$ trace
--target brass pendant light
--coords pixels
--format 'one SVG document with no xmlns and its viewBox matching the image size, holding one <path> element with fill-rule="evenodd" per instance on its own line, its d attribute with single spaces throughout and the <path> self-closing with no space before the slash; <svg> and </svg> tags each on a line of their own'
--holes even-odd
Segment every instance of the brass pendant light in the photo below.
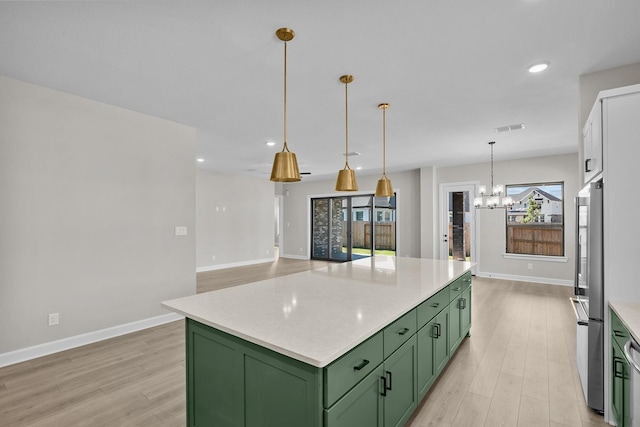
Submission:
<svg viewBox="0 0 640 427">
<path fill-rule="evenodd" d="M 389 107 L 389 103 L 383 103 L 378 105 L 378 108 L 382 110 L 383 114 L 383 172 L 382 177 L 378 180 L 375 193 L 375 197 L 390 197 L 394 196 L 394 192 L 391 183 L 389 179 L 386 175 L 386 111 Z"/>
<path fill-rule="evenodd" d="M 276 31 L 276 35 L 280 40 L 285 42 L 284 45 L 284 142 L 282 151 L 275 154 L 270 180 L 277 182 L 297 182 L 301 180 L 299 169 L 295 153 L 291 152 L 287 145 L 287 42 L 292 40 L 295 35 L 294 30 L 287 28 L 281 28 Z"/>
<path fill-rule="evenodd" d="M 355 175 L 355 171 L 351 169 L 348 163 L 348 96 L 347 87 L 355 78 L 351 75 L 344 75 L 340 77 L 339 81 L 345 84 L 345 157 L 346 157 L 344 169 L 339 171 L 335 187 L 335 191 L 358 191 L 358 187 Z"/>
</svg>

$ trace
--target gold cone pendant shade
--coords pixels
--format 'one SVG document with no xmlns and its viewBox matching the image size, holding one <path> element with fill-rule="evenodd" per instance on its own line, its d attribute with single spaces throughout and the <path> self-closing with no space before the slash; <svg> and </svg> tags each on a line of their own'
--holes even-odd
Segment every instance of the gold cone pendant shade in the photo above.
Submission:
<svg viewBox="0 0 640 427">
<path fill-rule="evenodd" d="M 282 151 L 275 154 L 270 180 L 277 182 L 297 182 L 301 180 L 296 155 L 290 151 L 287 145 L 287 42 L 293 39 L 295 35 L 294 31 L 288 28 L 281 28 L 276 31 L 276 35 L 280 40 L 285 42 L 284 45 L 284 142 Z"/>
<path fill-rule="evenodd" d="M 394 192 L 391 183 L 389 179 L 386 175 L 386 111 L 389 107 L 389 104 L 383 103 L 378 105 L 378 108 L 382 110 L 383 114 L 383 172 L 382 177 L 378 180 L 375 193 L 375 197 L 390 197 L 394 196 Z"/>
<path fill-rule="evenodd" d="M 348 100 L 347 85 L 353 81 L 354 77 L 351 75 L 342 75 L 339 80 L 345 84 L 345 154 L 346 160 L 344 169 L 339 171 L 335 187 L 335 191 L 357 191 L 358 187 L 355 175 L 355 171 L 351 169 L 348 163 Z"/>
</svg>

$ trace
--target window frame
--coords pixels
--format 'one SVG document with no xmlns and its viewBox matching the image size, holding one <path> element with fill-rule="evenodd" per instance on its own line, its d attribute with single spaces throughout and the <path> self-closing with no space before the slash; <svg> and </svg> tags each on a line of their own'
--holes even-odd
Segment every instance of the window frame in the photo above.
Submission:
<svg viewBox="0 0 640 427">
<path fill-rule="evenodd" d="M 565 181 L 550 181 L 546 182 L 539 182 L 516 184 L 510 184 L 505 186 L 505 196 L 513 196 L 513 194 L 509 194 L 509 189 L 518 188 L 522 188 L 522 192 L 514 194 L 519 194 L 529 188 L 536 188 L 558 198 L 557 194 L 545 190 L 545 187 L 556 186 L 560 186 L 561 220 L 558 224 L 552 221 L 544 222 L 537 221 L 532 224 L 553 224 L 561 226 L 561 243 L 560 254 L 548 254 L 513 252 L 513 248 L 511 248 L 512 252 L 509 252 L 509 228 L 518 227 L 517 221 L 510 221 L 510 218 L 517 218 L 522 216 L 523 210 L 526 210 L 528 203 L 524 202 L 520 211 L 512 211 L 510 207 L 505 209 L 505 247 L 504 258 L 517 259 L 542 260 L 560 262 L 567 262 L 566 251 L 566 231 L 565 208 Z M 548 212 L 544 214 L 539 213 L 538 218 L 541 214 L 544 219 L 547 216 L 551 217 L 554 215 L 546 215 Z"/>
</svg>

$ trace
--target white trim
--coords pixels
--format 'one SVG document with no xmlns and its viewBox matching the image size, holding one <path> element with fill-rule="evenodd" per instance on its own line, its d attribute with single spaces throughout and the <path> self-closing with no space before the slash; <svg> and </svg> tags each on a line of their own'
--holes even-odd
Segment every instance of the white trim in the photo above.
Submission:
<svg viewBox="0 0 640 427">
<path fill-rule="evenodd" d="M 196 272 L 203 272 L 216 270 L 234 267 L 246 266 L 265 263 L 274 262 L 276 258 L 272 257 L 270 258 L 266 258 L 254 260 L 245 261 L 223 264 L 200 267 L 196 268 Z"/>
<path fill-rule="evenodd" d="M 540 277 L 513 275 L 497 273 L 485 272 L 477 272 L 475 276 L 487 278 L 492 278 L 516 281 L 525 282 L 529 282 L 547 284 L 563 286 L 574 286 L 573 280 L 559 279 Z"/>
<path fill-rule="evenodd" d="M 100 341 L 168 323 L 183 319 L 185 317 L 175 313 L 170 313 L 162 315 L 116 326 L 66 338 L 21 349 L 0 354 L 0 368 L 29 360 L 78 347 Z"/>
<path fill-rule="evenodd" d="M 282 254 L 281 253 L 280 258 L 296 259 L 305 260 L 309 260 L 308 256 L 300 255 Z"/>
<path fill-rule="evenodd" d="M 528 260 L 535 261 L 547 262 L 566 263 L 568 260 L 568 258 L 563 256 L 551 256 L 535 255 L 521 254 L 503 253 L 503 258 L 508 259 Z"/>
<path fill-rule="evenodd" d="M 438 191 L 439 192 L 438 201 L 439 205 L 438 220 L 439 226 L 438 230 L 439 250 L 440 259 L 448 260 L 448 243 L 445 245 L 441 238 L 445 233 L 448 234 L 448 200 L 445 201 L 445 193 L 456 191 L 468 191 L 470 195 L 469 205 L 471 218 L 470 225 L 470 261 L 477 264 L 472 269 L 472 273 L 475 274 L 479 260 L 479 244 L 477 232 L 478 228 L 476 210 L 473 206 L 473 200 L 477 193 L 477 189 L 479 185 L 479 181 L 467 181 L 463 182 L 440 183 Z"/>
</svg>

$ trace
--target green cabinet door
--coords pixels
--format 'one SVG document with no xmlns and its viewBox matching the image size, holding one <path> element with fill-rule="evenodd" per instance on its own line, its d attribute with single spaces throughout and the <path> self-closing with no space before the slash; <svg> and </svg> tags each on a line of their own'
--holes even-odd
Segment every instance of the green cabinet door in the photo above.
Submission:
<svg viewBox="0 0 640 427">
<path fill-rule="evenodd" d="M 417 406 L 418 401 L 417 390 L 417 342 L 415 334 L 389 357 L 384 361 L 384 368 L 383 383 L 386 387 L 384 393 L 384 426 L 388 427 L 403 426 L 410 417 Z"/>
<path fill-rule="evenodd" d="M 227 426 L 244 426 L 243 404 L 242 353 L 232 339 L 214 333 L 212 329 L 188 319 L 187 324 L 187 356 L 186 360 L 187 370 L 187 423 L 189 427 L 222 425 Z"/>
<path fill-rule="evenodd" d="M 449 325 L 449 310 L 445 309 L 436 316 L 430 324 L 433 324 L 433 334 L 434 339 L 433 343 L 434 359 L 434 372 L 437 377 L 449 361 L 450 351 L 448 335 Z"/>
<path fill-rule="evenodd" d="M 448 338 L 449 342 L 450 354 L 454 354 L 453 353 L 461 341 L 462 340 L 461 327 L 461 310 L 462 302 L 461 304 L 462 297 L 458 297 L 453 300 L 449 306 L 449 324 L 448 330 L 449 334 Z"/>
<path fill-rule="evenodd" d="M 244 374 L 245 392 L 244 396 L 245 422 L 245 427 L 278 427 L 321 426 L 322 411 L 321 404 L 321 378 L 316 369 L 312 367 L 293 360 L 284 360 L 283 356 L 277 355 L 273 356 L 250 351 L 246 351 L 244 358 Z"/>
<path fill-rule="evenodd" d="M 471 326 L 472 302 L 472 289 L 470 284 L 462 294 L 461 302 L 463 306 L 461 310 L 460 316 L 460 325 L 462 336 L 469 335 Z"/>
<path fill-rule="evenodd" d="M 630 367 L 622 350 L 615 341 L 612 340 L 611 350 L 611 411 L 614 419 L 619 427 L 627 427 L 631 425 L 630 414 Z"/>
<path fill-rule="evenodd" d="M 422 399 L 428 391 L 436 378 L 436 374 L 434 364 L 434 350 L 435 322 L 432 320 L 418 331 L 417 335 L 417 355 L 418 359 L 417 364 L 417 382 L 419 399 Z"/>
<path fill-rule="evenodd" d="M 376 368 L 355 387 L 330 408 L 325 410 L 324 423 L 324 427 L 383 427 L 384 418 L 383 415 L 383 394 L 382 377 L 384 372 L 382 363 Z"/>
<path fill-rule="evenodd" d="M 471 324 L 471 287 L 469 286 L 456 298 L 451 303 L 449 307 L 449 332 L 450 354 L 453 354 L 464 338 L 469 333 Z"/>
</svg>

